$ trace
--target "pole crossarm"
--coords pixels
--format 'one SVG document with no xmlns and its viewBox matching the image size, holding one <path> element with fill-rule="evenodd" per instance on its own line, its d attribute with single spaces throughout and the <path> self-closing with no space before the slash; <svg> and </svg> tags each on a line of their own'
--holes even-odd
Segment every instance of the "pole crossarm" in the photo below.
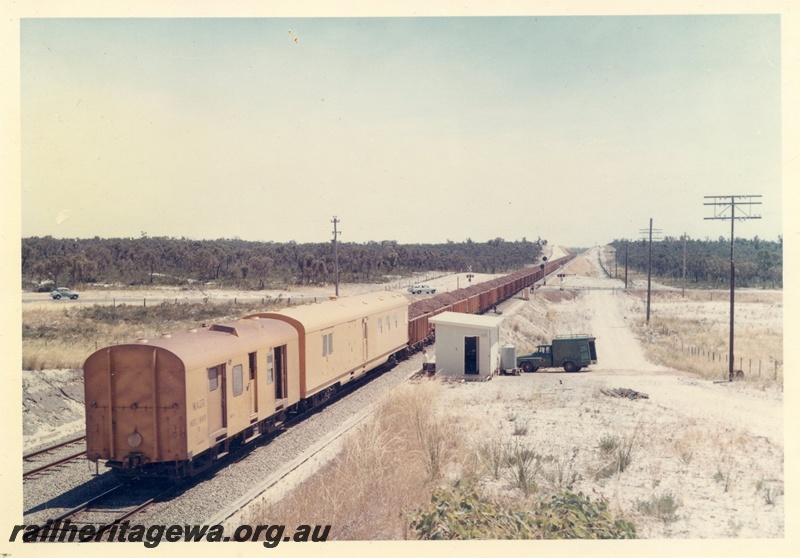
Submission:
<svg viewBox="0 0 800 558">
<path fill-rule="evenodd" d="M 663 229 L 655 229 L 655 227 L 652 231 L 652 239 L 656 241 L 662 240 Z M 641 240 L 647 240 L 650 236 L 650 229 L 640 229 Z"/>
<path fill-rule="evenodd" d="M 703 203 L 706 206 L 710 206 L 714 208 L 714 215 L 710 217 L 705 217 L 704 220 L 728 220 L 732 218 L 737 219 L 760 219 L 761 215 L 752 215 L 753 208 L 762 204 L 761 200 L 761 195 L 734 195 L 730 196 L 704 196 L 705 200 L 711 200 Z"/>
</svg>

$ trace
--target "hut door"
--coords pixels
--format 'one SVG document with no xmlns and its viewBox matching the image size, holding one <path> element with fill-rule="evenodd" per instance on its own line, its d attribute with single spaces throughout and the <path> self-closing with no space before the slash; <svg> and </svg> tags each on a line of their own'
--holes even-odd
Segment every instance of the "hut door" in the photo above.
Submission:
<svg viewBox="0 0 800 558">
<path fill-rule="evenodd" d="M 478 337 L 474 336 L 469 337 L 465 337 L 464 348 L 465 361 L 464 362 L 464 374 L 479 374 L 478 357 Z"/>
</svg>

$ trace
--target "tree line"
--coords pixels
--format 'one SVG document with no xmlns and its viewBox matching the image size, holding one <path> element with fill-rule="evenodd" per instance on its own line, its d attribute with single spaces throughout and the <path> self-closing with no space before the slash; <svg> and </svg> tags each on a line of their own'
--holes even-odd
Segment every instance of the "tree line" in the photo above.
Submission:
<svg viewBox="0 0 800 558">
<path fill-rule="evenodd" d="M 147 236 L 144 232 L 141 238 L 89 239 L 58 239 L 50 236 L 23 238 L 21 256 L 23 289 L 50 289 L 53 285 L 78 287 L 91 284 L 156 285 L 179 285 L 197 282 L 247 289 L 261 289 L 291 285 L 330 284 L 336 280 L 333 243 L 258 242 L 235 239 L 199 240 Z M 400 244 L 395 241 L 356 243 L 337 243 L 340 282 L 373 282 L 423 271 L 471 271 L 481 273 L 500 273 L 540 262 L 545 239 L 511 241 L 498 238 L 485 242 L 464 241 L 439 244 Z"/>
<path fill-rule="evenodd" d="M 734 245 L 735 280 L 738 287 L 759 287 L 782 288 L 783 240 L 779 234 L 777 241 L 762 240 L 757 235 L 752 239 L 736 238 Z M 701 240 L 687 238 L 685 243 L 686 279 L 687 284 L 714 287 L 728 285 L 730 276 L 730 238 L 720 237 L 716 240 L 707 239 Z M 652 241 L 652 274 L 665 282 L 676 283 L 683 280 L 684 264 L 684 238 L 667 237 L 660 241 Z M 611 244 L 616 250 L 616 262 L 618 270 L 624 269 L 626 255 L 628 268 L 646 273 L 648 266 L 649 240 L 614 240 Z"/>
</svg>

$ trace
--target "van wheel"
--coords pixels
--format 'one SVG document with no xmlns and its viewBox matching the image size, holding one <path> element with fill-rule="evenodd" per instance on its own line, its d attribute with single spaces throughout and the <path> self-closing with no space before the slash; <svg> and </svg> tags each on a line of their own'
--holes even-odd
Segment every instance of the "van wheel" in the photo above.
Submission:
<svg viewBox="0 0 800 558">
<path fill-rule="evenodd" d="M 533 365 L 528 361 L 526 361 L 522 363 L 521 367 L 524 372 L 529 372 L 527 373 L 533 372 L 535 371 Z"/>
<path fill-rule="evenodd" d="M 577 371 L 577 367 L 576 366 L 573 362 L 569 361 L 566 361 L 563 366 L 565 371 L 568 372 L 573 372 Z"/>
</svg>

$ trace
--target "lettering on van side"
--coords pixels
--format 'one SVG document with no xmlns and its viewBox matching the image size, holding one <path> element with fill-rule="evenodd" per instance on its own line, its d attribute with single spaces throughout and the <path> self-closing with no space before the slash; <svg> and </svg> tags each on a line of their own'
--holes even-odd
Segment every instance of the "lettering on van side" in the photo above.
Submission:
<svg viewBox="0 0 800 558">
<path fill-rule="evenodd" d="M 205 408 L 205 401 L 204 399 L 200 399 L 192 403 L 192 407 L 195 411 L 199 409 Z"/>
</svg>

